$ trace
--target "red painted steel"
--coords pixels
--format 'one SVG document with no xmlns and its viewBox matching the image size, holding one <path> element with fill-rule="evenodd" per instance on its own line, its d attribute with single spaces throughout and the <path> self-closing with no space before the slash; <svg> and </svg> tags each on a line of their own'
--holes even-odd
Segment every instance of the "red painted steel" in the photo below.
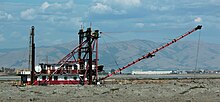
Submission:
<svg viewBox="0 0 220 102">
<path fill-rule="evenodd" d="M 47 84 L 52 85 L 66 84 L 78 84 L 81 82 L 78 80 L 61 80 L 63 81 L 59 80 L 51 80 L 47 81 L 49 80 L 45 80 L 39 81 L 35 80 L 34 84 L 32 85 L 44 85 L 42 84 L 49 85 Z M 28 83 L 30 83 L 29 81 Z"/>
<path fill-rule="evenodd" d="M 59 70 L 61 70 L 61 66 L 63 66 L 73 55 L 74 57 L 75 52 L 76 53 L 78 52 L 74 50 L 81 49 L 82 46 L 88 42 L 87 40 L 85 41 L 81 44 L 76 47 L 68 54 L 61 60 L 57 63 L 60 64 L 61 64 L 59 68 L 57 70 L 52 73 L 53 74 L 57 74 L 55 73 Z M 76 62 L 76 61 L 75 60 L 75 62 Z"/>
<path fill-rule="evenodd" d="M 81 49 L 82 46 L 88 42 L 87 40 L 85 41 L 76 47 L 68 54 L 62 59 L 57 63 L 60 64 L 64 63 L 70 59 L 75 53 L 77 53 L 76 49 L 77 51 L 77 49 Z"/>
</svg>

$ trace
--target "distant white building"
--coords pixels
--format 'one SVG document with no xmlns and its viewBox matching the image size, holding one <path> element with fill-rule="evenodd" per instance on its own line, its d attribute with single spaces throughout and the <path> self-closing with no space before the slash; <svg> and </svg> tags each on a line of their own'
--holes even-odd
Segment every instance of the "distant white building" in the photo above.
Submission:
<svg viewBox="0 0 220 102">
<path fill-rule="evenodd" d="M 132 74 L 135 75 L 148 74 L 171 74 L 173 72 L 171 71 L 132 71 Z"/>
<path fill-rule="evenodd" d="M 30 75 L 31 73 L 31 71 L 20 71 L 18 74 Z"/>
</svg>

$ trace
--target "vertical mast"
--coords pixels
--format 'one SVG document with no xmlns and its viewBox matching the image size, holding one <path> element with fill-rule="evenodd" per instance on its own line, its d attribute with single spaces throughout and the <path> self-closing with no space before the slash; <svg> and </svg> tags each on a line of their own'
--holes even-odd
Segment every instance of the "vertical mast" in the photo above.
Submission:
<svg viewBox="0 0 220 102">
<path fill-rule="evenodd" d="M 79 45 L 80 48 L 78 50 L 78 60 L 80 68 L 82 65 L 82 59 L 81 61 L 82 57 L 81 58 L 82 54 L 82 48 L 81 50 L 82 46 L 84 35 L 83 29 L 80 29 L 78 34 L 79 36 L 79 43 L 80 47 Z"/>
<path fill-rule="evenodd" d="M 91 32 L 92 32 L 90 27 L 89 29 L 88 27 L 87 32 L 88 47 L 89 59 L 88 61 L 89 69 L 88 71 L 89 73 L 88 72 L 89 76 L 88 75 L 89 79 L 89 85 L 93 84 L 92 83 L 92 53 L 93 51 L 92 46 L 92 42 L 91 35 L 92 37 Z"/>
<path fill-rule="evenodd" d="M 31 35 L 30 33 L 31 39 L 31 86 L 34 82 L 34 78 L 35 66 L 35 49 L 34 36 L 34 26 L 32 26 L 31 29 Z"/>
<path fill-rule="evenodd" d="M 95 39 L 95 43 L 94 41 L 96 48 L 94 48 L 96 53 L 96 57 L 95 55 L 96 59 L 95 57 L 95 63 L 94 61 L 95 65 L 95 70 L 96 74 L 95 72 L 96 78 L 96 84 L 98 81 L 98 42 L 99 34 L 99 30 L 95 30 L 94 34 L 93 32 L 93 38 Z"/>
</svg>

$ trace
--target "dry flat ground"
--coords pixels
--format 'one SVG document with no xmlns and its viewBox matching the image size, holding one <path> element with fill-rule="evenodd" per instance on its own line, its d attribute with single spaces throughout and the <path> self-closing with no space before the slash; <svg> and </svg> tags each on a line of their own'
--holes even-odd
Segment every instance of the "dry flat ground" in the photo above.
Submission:
<svg viewBox="0 0 220 102">
<path fill-rule="evenodd" d="M 89 102 L 93 101 L 106 102 L 220 102 L 220 79 L 198 79 L 194 80 L 190 79 L 183 79 L 181 80 L 121 80 L 116 82 L 119 84 L 108 84 L 96 86 L 92 86 L 84 85 L 86 86 L 76 85 L 70 85 L 48 86 L 32 86 L 20 87 L 12 86 L 12 82 L 4 82 L 6 81 L 0 83 L 0 102 L 32 102 L 30 101 L 39 102 Z"/>
</svg>

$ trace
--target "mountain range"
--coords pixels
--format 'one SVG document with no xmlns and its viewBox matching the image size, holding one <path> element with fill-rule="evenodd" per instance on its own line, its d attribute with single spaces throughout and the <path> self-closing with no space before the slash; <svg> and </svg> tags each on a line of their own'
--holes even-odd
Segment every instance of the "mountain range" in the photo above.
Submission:
<svg viewBox="0 0 220 102">
<path fill-rule="evenodd" d="M 176 43 L 155 54 L 154 58 L 145 59 L 131 67 L 125 70 L 125 72 L 129 72 L 133 70 L 179 70 L 177 69 L 184 70 L 192 70 L 196 69 L 213 70 L 220 70 L 220 44 L 215 44 L 200 42 L 198 51 L 198 42 L 180 41 Z M 105 66 L 104 69 L 107 70 L 115 69 L 121 67 L 134 60 L 142 56 L 159 47 L 165 43 L 155 42 L 147 40 L 141 40 L 137 39 L 135 40 L 123 41 L 104 43 L 99 44 L 99 64 L 103 64 Z M 48 63 L 56 63 L 72 50 L 77 45 L 77 41 L 73 42 L 61 44 L 50 46 L 42 46 L 36 48 L 36 63 L 46 62 L 46 56 L 48 56 Z M 28 68 L 28 58 L 29 54 L 28 52 L 28 48 L 17 48 L 15 49 L 0 49 L 0 67 L 8 67 L 20 69 L 23 68 Z"/>
</svg>

